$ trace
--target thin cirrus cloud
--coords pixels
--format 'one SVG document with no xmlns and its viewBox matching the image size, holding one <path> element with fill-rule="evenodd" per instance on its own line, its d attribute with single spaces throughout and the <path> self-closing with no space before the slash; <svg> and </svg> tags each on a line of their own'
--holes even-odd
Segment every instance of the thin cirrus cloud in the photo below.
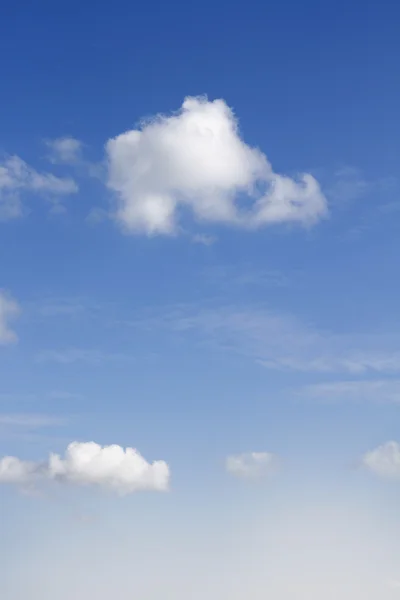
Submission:
<svg viewBox="0 0 400 600">
<path fill-rule="evenodd" d="M 348 401 L 355 402 L 392 403 L 400 403 L 400 379 L 387 378 L 387 379 L 355 380 L 348 380 L 329 382 L 307 385 L 296 391 L 301 397 L 324 402 Z"/>
<path fill-rule="evenodd" d="M 219 352 L 231 352 L 254 360 L 267 369 L 275 370 L 323 373 L 347 373 L 358 376 L 369 373 L 400 373 L 400 332 L 372 334 L 336 334 L 306 325 L 291 315 L 277 313 L 260 306 L 219 306 L 206 309 L 196 305 L 177 305 L 152 313 L 147 311 L 122 324 L 149 331 L 162 329 L 184 339 L 189 343 L 202 343 Z"/>
<path fill-rule="evenodd" d="M 276 455 L 268 452 L 251 452 L 234 455 L 231 455 L 226 458 L 225 466 L 228 473 L 238 478 L 245 479 L 259 479 L 272 474 L 276 471 L 278 464 L 278 459 Z"/>
<path fill-rule="evenodd" d="M 88 485 L 115 492 L 121 495 L 129 494 L 140 491 L 155 491 L 162 492 L 167 491 L 169 486 L 170 472 L 168 464 L 162 460 L 151 463 L 147 462 L 137 450 L 129 447 L 125 449 L 118 445 L 102 446 L 94 442 L 73 442 L 68 445 L 63 458 L 58 454 L 50 454 L 48 460 L 43 462 L 25 461 L 13 456 L 5 456 L 0 461 L 0 483 L 21 485 L 32 484 L 48 481 L 57 481 L 72 485 Z"/>
<path fill-rule="evenodd" d="M 21 404 L 27 404 L 32 405 L 42 400 L 74 402 L 85 400 L 85 395 L 79 393 L 62 390 L 52 390 L 41 393 L 33 393 L 3 392 L 0 393 L 0 403 L 7 404 L 14 406 Z"/>
<path fill-rule="evenodd" d="M 100 365 L 109 362 L 115 363 L 128 362 L 135 360 L 131 355 L 118 352 L 108 352 L 96 349 L 78 348 L 65 348 L 67 349 L 55 350 L 52 349 L 39 352 L 36 357 L 36 362 L 41 363 L 56 363 L 66 365 L 77 363 L 85 363 L 92 366 Z"/>
<path fill-rule="evenodd" d="M 19 339 L 10 325 L 12 321 L 16 319 L 20 313 L 20 307 L 14 298 L 6 291 L 0 289 L 0 345 L 5 345 L 14 343 Z"/>
<path fill-rule="evenodd" d="M 364 454 L 362 461 L 362 465 L 374 474 L 383 478 L 400 480 L 400 444 L 395 441 L 389 441 Z"/>
<path fill-rule="evenodd" d="M 63 425 L 68 421 L 64 418 L 41 414 L 31 414 L 11 413 L 9 414 L 0 414 L 0 427 L 22 428 L 27 429 L 35 429 Z"/>
<path fill-rule="evenodd" d="M 363 172 L 356 168 L 347 166 L 340 169 L 334 173 L 330 183 L 324 188 L 326 195 L 332 204 L 345 206 L 353 202 L 371 195 L 375 193 L 385 196 L 389 199 L 391 195 L 396 194 L 398 186 L 398 180 L 394 177 L 387 177 L 375 179 L 368 179 Z M 382 205 L 387 207 L 387 201 Z M 379 210 L 383 207 L 379 205 Z"/>
<path fill-rule="evenodd" d="M 41 303 L 37 309 L 40 315 L 44 317 L 73 317 L 81 315 L 87 311 L 87 307 L 84 302 L 78 299 L 53 299 Z"/>
<path fill-rule="evenodd" d="M 204 97 L 186 97 L 179 111 L 171 116 L 158 115 L 142 124 L 141 128 L 124 132 L 106 143 L 108 166 L 108 186 L 115 194 L 117 202 L 116 219 L 129 233 L 172 234 L 179 232 L 181 212 L 187 208 L 198 221 L 223 224 L 249 229 L 254 229 L 277 223 L 313 224 L 327 214 L 327 202 L 316 179 L 311 174 L 301 174 L 296 180 L 274 172 L 267 158 L 261 151 L 246 144 L 240 136 L 237 119 L 224 100 L 209 101 Z M 240 205 L 239 197 L 246 197 L 246 207 Z"/>
<path fill-rule="evenodd" d="M 25 210 L 22 200 L 22 196 L 29 193 L 43 197 L 49 201 L 54 212 L 60 211 L 63 207 L 60 203 L 61 198 L 78 192 L 78 187 L 75 181 L 70 178 L 61 178 L 49 173 L 40 173 L 17 156 L 11 156 L 0 162 L 0 221 L 6 221 L 23 216 Z"/>
</svg>

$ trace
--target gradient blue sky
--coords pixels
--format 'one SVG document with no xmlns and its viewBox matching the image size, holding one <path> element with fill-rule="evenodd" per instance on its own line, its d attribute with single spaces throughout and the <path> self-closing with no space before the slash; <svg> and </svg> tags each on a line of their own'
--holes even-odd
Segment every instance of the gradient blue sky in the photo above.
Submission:
<svg viewBox="0 0 400 600">
<path fill-rule="evenodd" d="M 0 347 L 0 456 L 13 455 L 23 460 L 44 461 L 50 452 L 62 453 L 72 440 L 137 448 L 148 461 L 164 459 L 172 470 L 169 494 L 135 494 L 122 498 L 91 487 L 51 486 L 38 490 L 5 485 L 0 488 L 0 558 L 8 574 L 0 588 L 4 600 L 31 598 L 70 600 L 96 594 L 100 598 L 185 598 L 194 587 L 201 598 L 262 598 L 268 591 L 278 600 L 296 596 L 281 583 L 306 571 L 295 560 L 278 563 L 279 583 L 264 574 L 267 562 L 292 544 L 297 558 L 312 537 L 308 566 L 326 574 L 316 586 L 302 582 L 297 598 L 331 598 L 332 580 L 342 578 L 338 560 L 348 541 L 332 541 L 328 530 L 335 521 L 344 532 L 366 530 L 367 541 L 353 533 L 354 547 L 380 551 L 376 591 L 364 578 L 371 573 L 366 559 L 341 591 L 343 599 L 397 597 L 400 565 L 390 561 L 397 543 L 399 487 L 373 476 L 386 474 L 380 454 L 369 472 L 361 466 L 366 453 L 399 437 L 400 349 L 398 258 L 400 250 L 399 226 L 400 80 L 398 73 L 400 8 L 393 2 L 270 2 L 134 3 L 125 1 L 52 3 L 43 1 L 6 4 L 0 20 L 0 135 L 1 167 L 16 155 L 36 173 L 53 173 L 70 191 L 18 183 L 23 211 L 13 218 L 1 208 L 9 197 L 0 175 L 0 286 L 18 306 L 21 314 L 7 324 L 19 339 Z M 210 102 L 222 98 L 238 118 L 241 140 L 265 153 L 275 172 L 293 177 L 307 171 L 318 181 L 329 212 L 309 225 L 283 222 L 247 229 L 227 223 L 212 223 L 184 215 L 184 231 L 173 236 L 125 230 L 111 217 L 116 196 L 107 187 L 106 142 L 158 114 L 177 114 L 185 98 L 206 94 Z M 281 469 L 254 484 L 225 471 L 225 457 L 250 452 L 272 453 L 281 459 Z M 68 162 L 56 157 L 54 141 L 65 137 L 82 142 L 79 152 Z M 400 476 L 400 448 L 387 452 L 392 476 Z M 229 576 L 240 564 L 245 575 L 233 583 Z M 320 549 L 329 538 L 329 552 L 319 565 Z M 286 539 L 279 524 L 295 522 Z M 20 567 L 35 554 L 37 565 Z M 326 531 L 321 542 L 309 532 Z M 140 568 L 134 577 L 129 556 Z"/>
</svg>

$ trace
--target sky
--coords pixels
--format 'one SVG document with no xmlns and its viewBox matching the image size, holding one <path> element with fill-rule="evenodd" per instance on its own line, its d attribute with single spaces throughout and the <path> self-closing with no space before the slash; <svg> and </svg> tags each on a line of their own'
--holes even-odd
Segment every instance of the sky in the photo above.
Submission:
<svg viewBox="0 0 400 600">
<path fill-rule="evenodd" d="M 400 441 L 398 412 L 400 403 L 399 234 L 400 79 L 398 73 L 400 7 L 391 2 L 237 2 L 205 1 L 197 6 L 182 2 L 22 2 L 5 5 L 0 23 L 0 244 L 0 596 L 6 600 L 160 599 L 299 600 L 392 600 L 400 596 Z"/>
</svg>

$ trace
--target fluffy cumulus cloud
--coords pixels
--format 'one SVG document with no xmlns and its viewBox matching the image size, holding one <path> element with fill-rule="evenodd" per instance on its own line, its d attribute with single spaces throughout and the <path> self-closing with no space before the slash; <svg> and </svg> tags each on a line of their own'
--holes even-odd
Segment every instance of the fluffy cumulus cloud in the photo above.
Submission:
<svg viewBox="0 0 400 600">
<path fill-rule="evenodd" d="M 21 197 L 22 193 L 31 193 L 42 196 L 49 200 L 55 208 L 59 207 L 60 198 L 78 192 L 78 187 L 74 180 L 67 178 L 61 178 L 49 173 L 40 173 L 27 164 L 27 163 L 17 156 L 10 156 L 0 163 L 0 221 L 5 221 L 22 216 L 24 212 Z"/>
<path fill-rule="evenodd" d="M 400 479 L 400 444 L 394 441 L 389 441 L 374 449 L 365 454 L 362 461 L 364 466 L 373 473 L 381 477 L 393 479 Z"/>
<path fill-rule="evenodd" d="M 138 491 L 164 491 L 168 489 L 170 473 L 167 463 L 163 461 L 147 462 L 137 450 L 129 447 L 125 449 L 117 445 L 112 445 L 103 447 L 93 442 L 72 442 L 67 448 L 64 457 L 57 454 L 51 454 L 46 462 L 38 462 L 24 461 L 12 456 L 6 456 L 0 460 L 0 483 L 27 484 L 45 480 L 55 480 L 75 485 L 93 485 L 122 494 L 128 494 Z"/>
<path fill-rule="evenodd" d="M 179 112 L 168 117 L 160 115 L 146 122 L 138 129 L 128 131 L 108 141 L 106 148 L 108 159 L 108 186 L 115 192 L 117 200 L 116 218 L 127 231 L 151 234 L 173 234 L 179 230 L 179 219 L 183 210 L 189 210 L 199 221 L 227 224 L 251 229 L 271 224 L 294 222 L 306 225 L 313 224 L 327 213 L 327 205 L 318 183 L 310 174 L 301 174 L 296 180 L 274 172 L 266 156 L 259 150 L 248 145 L 241 139 L 235 115 L 223 100 L 208 101 L 205 97 L 187 97 Z"/>
<path fill-rule="evenodd" d="M 237 455 L 231 455 L 226 458 L 226 468 L 227 472 L 239 478 L 248 479 L 258 479 L 274 473 L 276 469 L 278 461 L 277 457 L 273 454 L 266 452 L 251 452 Z"/>
<path fill-rule="evenodd" d="M 75 138 L 66 136 L 46 141 L 46 145 L 49 149 L 49 160 L 54 163 L 75 164 L 81 159 L 82 142 Z"/>
<path fill-rule="evenodd" d="M 10 322 L 19 315 L 20 309 L 18 304 L 7 291 L 0 291 L 0 345 L 4 345 L 16 342 L 17 340 L 17 336 L 10 326 Z"/>
</svg>

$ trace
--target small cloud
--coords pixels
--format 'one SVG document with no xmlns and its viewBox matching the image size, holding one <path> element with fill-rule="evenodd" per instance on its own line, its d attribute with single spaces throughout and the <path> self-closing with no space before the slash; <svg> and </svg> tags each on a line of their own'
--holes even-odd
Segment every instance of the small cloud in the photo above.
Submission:
<svg viewBox="0 0 400 600">
<path fill-rule="evenodd" d="M 239 478 L 248 479 L 258 479 L 274 473 L 276 471 L 278 460 L 275 455 L 267 452 L 251 452 L 237 455 L 228 456 L 226 460 L 226 468 L 227 472 Z"/>
<path fill-rule="evenodd" d="M 15 343 L 18 339 L 16 334 L 10 327 L 10 322 L 20 315 L 20 309 L 18 304 L 7 291 L 0 291 L 0 345 L 5 345 Z"/>
<path fill-rule="evenodd" d="M 0 460 L 0 483 L 19 484 L 31 483 L 36 478 L 43 472 L 42 466 L 36 463 L 28 461 L 22 461 L 15 457 L 7 456 Z"/>
<path fill-rule="evenodd" d="M 347 204 L 359 199 L 372 191 L 374 184 L 366 179 L 358 168 L 351 167 L 344 167 L 337 170 L 333 177 L 332 184 L 326 188 L 326 194 L 329 199 L 336 204 Z"/>
<path fill-rule="evenodd" d="M 186 97 L 179 111 L 170 116 L 158 115 L 142 124 L 141 128 L 128 131 L 108 141 L 106 147 L 108 163 L 108 187 L 115 193 L 116 203 L 115 219 L 128 233 L 143 233 L 149 235 L 174 235 L 180 230 L 180 208 L 188 209 L 198 221 L 237 227 L 252 230 L 270 225 L 288 223 L 310 226 L 327 215 L 327 202 L 316 179 L 310 173 L 302 173 L 295 179 L 274 172 L 266 156 L 259 150 L 246 144 L 239 134 L 238 122 L 232 110 L 222 99 L 210 101 L 205 97 Z"/>
<path fill-rule="evenodd" d="M 78 187 L 75 181 L 70 178 L 60 178 L 50 173 L 40 173 L 28 165 L 27 163 L 17 156 L 11 156 L 0 162 L 0 220 L 5 221 L 23 216 L 25 211 L 20 197 L 24 193 L 30 193 L 43 197 L 49 201 L 52 205 L 53 210 L 60 210 L 60 198 L 69 195 L 77 193 Z"/>
<path fill-rule="evenodd" d="M 197 244 L 201 244 L 206 246 L 210 246 L 216 243 L 217 239 L 215 236 L 204 234 L 197 234 L 192 237 L 192 241 Z"/>
<path fill-rule="evenodd" d="M 44 140 L 49 151 L 47 158 L 51 163 L 61 165 L 67 165 L 80 171 L 81 175 L 85 176 L 103 183 L 106 177 L 106 168 L 104 161 L 100 162 L 91 162 L 84 157 L 83 152 L 85 145 L 83 142 L 71 136 L 65 136 L 50 140 Z"/>
<path fill-rule="evenodd" d="M 86 222 L 90 225 L 96 225 L 110 219 L 110 215 L 109 212 L 104 209 L 99 207 L 95 207 L 90 210 L 86 218 Z"/>
<path fill-rule="evenodd" d="M 332 207 L 337 210 L 348 210 L 357 207 L 352 216 L 353 220 L 347 231 L 341 235 L 342 240 L 355 241 L 367 232 L 379 226 L 385 226 L 388 217 L 399 210 L 398 195 L 399 182 L 396 177 L 388 176 L 369 178 L 359 169 L 352 167 L 346 167 L 338 170 L 325 181 L 322 187 Z"/>
<path fill-rule="evenodd" d="M 46 140 L 45 144 L 49 148 L 50 152 L 48 158 L 53 163 L 75 164 L 80 161 L 83 145 L 81 141 L 73 137 L 66 136 L 64 137 L 60 137 L 53 140 Z"/>
<path fill-rule="evenodd" d="M 68 445 L 64 458 L 57 454 L 50 454 L 48 461 L 42 462 L 24 461 L 12 456 L 6 456 L 0 460 L 0 483 L 16 484 L 22 486 L 45 481 L 57 481 L 70 485 L 88 485 L 98 487 L 124 495 L 140 491 L 155 491 L 162 492 L 167 491 L 169 486 L 170 472 L 168 465 L 163 461 L 147 462 L 136 449 L 129 447 L 125 449 L 118 445 L 102 446 L 93 442 L 73 442 Z"/>
<path fill-rule="evenodd" d="M 390 479 L 400 479 L 400 444 L 394 441 L 389 441 L 374 449 L 366 453 L 362 459 L 363 466 L 376 475 L 383 478 Z"/>
</svg>

